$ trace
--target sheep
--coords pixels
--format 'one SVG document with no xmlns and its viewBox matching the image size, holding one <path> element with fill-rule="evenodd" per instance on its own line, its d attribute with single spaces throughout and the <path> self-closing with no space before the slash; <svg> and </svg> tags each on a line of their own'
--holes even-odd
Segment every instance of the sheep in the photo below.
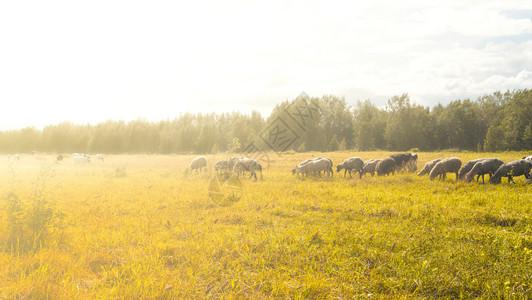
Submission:
<svg viewBox="0 0 532 300">
<path fill-rule="evenodd" d="M 329 158 L 322 158 L 327 161 L 329 165 L 329 169 L 328 170 L 324 170 L 324 174 L 325 172 L 329 174 L 330 174 L 331 177 L 334 177 L 334 173 L 332 169 L 333 165 L 333 161 Z"/>
<path fill-rule="evenodd" d="M 422 176 L 426 174 L 429 174 L 432 169 L 433 169 L 436 164 L 442 160 L 442 158 L 438 158 L 428 162 L 425 164 L 423 169 L 416 175 L 421 176 Z"/>
<path fill-rule="evenodd" d="M 259 171 L 261 176 L 261 180 L 263 179 L 262 170 L 262 166 L 255 160 L 256 159 L 243 157 L 236 160 L 234 161 L 236 161 L 233 168 L 233 172 L 236 173 L 238 179 L 240 173 L 244 174 L 245 170 L 246 171 L 250 172 L 250 177 L 248 178 L 254 177 L 256 181 L 257 179 L 256 171 Z"/>
<path fill-rule="evenodd" d="M 300 167 L 308 163 L 314 159 L 308 159 L 304 161 L 295 166 L 293 170 L 292 168 L 292 174 L 298 176 L 301 171 Z"/>
<path fill-rule="evenodd" d="M 73 161 L 78 164 L 86 163 L 90 163 L 91 162 L 90 157 L 88 157 L 81 155 L 77 155 L 73 156 Z"/>
<path fill-rule="evenodd" d="M 472 169 L 475 164 L 487 158 L 479 158 L 481 159 L 477 159 L 469 161 L 463 166 L 459 173 L 458 178 L 460 179 L 464 179 L 465 175 Z"/>
<path fill-rule="evenodd" d="M 446 174 L 446 173 L 451 172 L 456 174 L 456 180 L 458 180 L 458 173 L 462 164 L 461 160 L 459 158 L 455 157 L 449 157 L 451 158 L 446 158 L 441 160 L 441 161 L 436 164 L 429 174 L 429 178 L 430 180 L 434 180 L 437 176 L 442 175 L 443 175 L 443 180 L 445 180 Z"/>
<path fill-rule="evenodd" d="M 98 159 L 103 162 L 104 162 L 104 158 L 102 154 L 96 154 L 97 159 Z"/>
<path fill-rule="evenodd" d="M 490 178 L 490 183 L 495 184 L 501 183 L 502 177 L 508 177 L 508 182 L 514 182 L 512 177 L 524 175 L 526 179 L 530 179 L 530 172 L 532 168 L 532 162 L 524 159 L 518 160 L 503 164 L 498 168 L 494 175 Z"/>
<path fill-rule="evenodd" d="M 372 178 L 375 174 L 375 172 L 376 166 L 381 159 L 371 159 L 364 162 L 363 169 L 361 175 L 362 176 L 367 173 L 371 173 Z"/>
<path fill-rule="evenodd" d="M 399 171 L 406 168 L 411 172 L 415 172 L 417 169 L 417 161 L 418 157 L 416 153 L 398 153 L 390 156 L 390 157 L 394 159 L 396 163 L 396 170 Z"/>
<path fill-rule="evenodd" d="M 315 174 L 314 175 L 321 175 L 321 171 L 327 172 L 328 176 L 333 176 L 332 166 L 333 164 L 332 160 L 328 158 L 316 157 L 318 158 L 309 159 L 298 164 L 292 171 L 292 173 L 297 175 L 301 173 L 308 176 L 311 172 L 309 172 L 309 168 L 302 168 L 306 165 L 312 162 L 321 161 L 319 160 L 324 160 L 328 162 L 329 167 L 330 168 L 321 170 L 316 174 L 316 172 L 315 171 L 311 171 Z"/>
<path fill-rule="evenodd" d="M 245 157 L 232 157 L 228 162 L 228 166 L 231 171 L 234 167 L 237 161 L 244 158 Z"/>
<path fill-rule="evenodd" d="M 363 160 L 359 157 L 352 157 L 345 160 L 341 164 L 337 165 L 337 172 L 340 172 L 340 170 L 344 169 L 344 177 L 346 177 L 346 174 L 349 170 L 350 178 L 352 177 L 351 172 L 355 171 L 359 173 L 360 179 L 362 176 L 363 167 L 364 163 Z"/>
<path fill-rule="evenodd" d="M 481 175 L 484 183 L 484 174 L 490 174 L 490 180 L 492 176 L 497 170 L 504 162 L 497 158 L 487 158 L 475 164 L 471 170 L 465 175 L 464 180 L 469 183 L 477 174 L 477 182 Z"/>
<path fill-rule="evenodd" d="M 332 166 L 332 162 L 333 161 L 328 158 L 316 158 L 304 165 L 299 167 L 300 171 L 308 175 L 309 174 L 315 174 L 313 175 L 318 176 L 320 175 L 322 171 L 326 173 L 327 173 L 327 178 L 328 178 L 333 175 Z"/>
<path fill-rule="evenodd" d="M 528 156 L 526 156 L 521 159 L 523 159 L 527 160 L 532 161 L 532 155 Z"/>
<path fill-rule="evenodd" d="M 383 159 L 377 163 L 376 168 L 376 172 L 378 176 L 387 175 L 391 173 L 393 175 L 396 169 L 396 162 L 392 157 L 388 157 L 384 159 Z"/>
<path fill-rule="evenodd" d="M 227 160 L 219 160 L 214 164 L 214 168 L 216 172 L 226 172 L 230 170 L 229 167 L 229 161 Z"/>
<path fill-rule="evenodd" d="M 13 160 L 11 159 L 18 160 L 20 161 L 20 156 L 19 154 L 15 154 L 12 156 L 8 156 L 8 160 Z"/>
<path fill-rule="evenodd" d="M 205 170 L 206 170 L 207 162 L 207 158 L 204 156 L 200 156 L 196 158 L 190 163 L 189 168 L 191 170 L 196 170 L 196 172 L 201 171 L 205 166 Z"/>
</svg>

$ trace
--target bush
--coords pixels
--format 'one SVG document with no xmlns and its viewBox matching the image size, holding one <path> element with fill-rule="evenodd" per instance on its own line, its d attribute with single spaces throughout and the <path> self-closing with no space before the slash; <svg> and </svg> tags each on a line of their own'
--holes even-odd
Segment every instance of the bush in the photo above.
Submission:
<svg viewBox="0 0 532 300">
<path fill-rule="evenodd" d="M 5 201 L 6 221 L 7 225 L 3 232 L 0 232 L 0 250 L 17 254 L 27 253 L 32 251 L 35 252 L 42 248 L 46 243 L 49 235 L 58 224 L 56 221 L 63 216 L 57 212 L 53 203 L 45 198 L 44 194 L 47 180 L 51 173 L 51 167 L 48 168 L 44 168 L 35 184 L 34 192 L 33 196 L 26 198 L 22 198 L 13 191 L 8 194 Z"/>
</svg>

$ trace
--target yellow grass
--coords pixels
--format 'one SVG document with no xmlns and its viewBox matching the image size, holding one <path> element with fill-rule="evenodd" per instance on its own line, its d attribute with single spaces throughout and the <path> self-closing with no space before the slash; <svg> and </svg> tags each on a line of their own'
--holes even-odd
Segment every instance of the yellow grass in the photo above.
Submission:
<svg viewBox="0 0 532 300">
<path fill-rule="evenodd" d="M 0 298 L 255 298 L 324 298 L 501 297 L 532 298 L 532 185 L 526 185 L 524 178 L 515 178 L 515 185 L 503 181 L 501 185 L 455 182 L 453 174 L 444 182 L 408 173 L 385 177 L 345 178 L 336 173 L 333 179 L 294 177 L 290 171 L 299 161 L 316 156 L 330 157 L 336 165 L 346 158 L 356 156 L 366 159 L 387 157 L 389 152 L 344 152 L 327 153 L 270 154 L 270 165 L 264 164 L 264 181 L 243 180 L 242 198 L 232 205 L 219 206 L 209 199 L 209 185 L 214 175 L 212 168 L 206 173 L 185 172 L 194 155 L 125 155 L 107 156 L 104 163 L 93 158 L 91 165 L 75 165 L 69 157 L 55 164 L 51 155 L 39 160 L 23 154 L 20 161 L 9 161 L 6 156 L 0 158 L 0 226 Z M 31 251 L 14 251 L 5 247 L 10 228 L 8 198 L 9 193 L 17 194 L 28 210 L 35 195 L 47 200 L 54 213 L 47 237 Z M 418 169 L 433 158 L 457 156 L 464 162 L 480 157 L 498 157 L 506 162 L 520 158 L 527 153 L 419 153 Z M 208 155 L 210 166 L 229 155 Z"/>
</svg>

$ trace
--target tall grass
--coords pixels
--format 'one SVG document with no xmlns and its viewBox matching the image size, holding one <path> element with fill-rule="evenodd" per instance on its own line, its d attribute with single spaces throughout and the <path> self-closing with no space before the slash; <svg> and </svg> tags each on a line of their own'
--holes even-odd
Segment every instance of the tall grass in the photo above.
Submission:
<svg viewBox="0 0 532 300">
<path fill-rule="evenodd" d="M 3 210 L 5 211 L 6 219 L 4 230 L 0 232 L 2 239 L 0 246 L 0 250 L 18 255 L 29 252 L 35 252 L 41 249 L 47 242 L 48 236 L 55 228 L 61 216 L 55 209 L 54 200 L 46 198 L 46 185 L 48 181 L 53 175 L 53 170 L 54 164 L 44 164 L 33 183 L 33 194 L 22 197 L 17 194 L 14 187 L 14 168 L 9 168 L 13 178 L 11 189 L 5 197 Z"/>
<path fill-rule="evenodd" d="M 264 171 L 264 181 L 242 180 L 242 198 L 229 206 L 220 206 L 209 200 L 210 175 L 183 172 L 193 156 L 113 156 L 106 158 L 106 162 L 80 166 L 66 160 L 54 167 L 53 176 L 48 176 L 43 189 L 36 189 L 45 201 L 39 209 L 47 234 L 46 242 L 28 251 L 0 251 L 0 298 L 349 298 L 532 298 L 532 264 L 532 187 L 518 177 L 515 184 L 498 185 L 456 182 L 451 174 L 445 181 L 433 181 L 408 173 L 385 177 L 345 178 L 337 173 L 330 179 L 295 178 L 290 171 L 296 163 L 313 156 L 329 156 L 337 163 L 350 156 L 359 156 L 365 159 L 386 157 L 388 152 L 370 152 L 354 153 L 346 151 L 330 153 L 301 153 L 282 156 L 271 155 L 271 166 Z M 25 211 L 28 217 L 33 198 L 20 195 L 34 195 L 42 168 L 24 157 L 16 167 L 16 181 L 8 168 L 0 169 L 0 183 L 3 212 L 0 217 L 2 243 L 8 240 L 14 223 L 10 211 Z M 420 153 L 419 168 L 426 161 L 450 155 L 446 153 Z M 482 154 L 501 157 L 505 162 L 525 156 L 521 153 Z M 464 161 L 478 157 L 476 153 L 452 153 Z M 24 219 L 27 237 L 30 233 L 31 223 Z M 225 156 L 209 156 L 210 163 Z"/>
</svg>

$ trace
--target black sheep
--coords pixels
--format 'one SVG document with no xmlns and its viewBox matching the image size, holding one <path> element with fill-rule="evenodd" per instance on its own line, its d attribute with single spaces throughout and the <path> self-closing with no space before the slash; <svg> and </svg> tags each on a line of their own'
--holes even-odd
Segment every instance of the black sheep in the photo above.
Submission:
<svg viewBox="0 0 532 300">
<path fill-rule="evenodd" d="M 403 169 L 406 167 L 408 168 L 410 172 L 415 172 L 417 169 L 417 161 L 418 157 L 416 153 L 398 153 L 390 156 L 390 157 L 394 159 L 396 163 L 396 170 L 398 171 Z"/>
</svg>

